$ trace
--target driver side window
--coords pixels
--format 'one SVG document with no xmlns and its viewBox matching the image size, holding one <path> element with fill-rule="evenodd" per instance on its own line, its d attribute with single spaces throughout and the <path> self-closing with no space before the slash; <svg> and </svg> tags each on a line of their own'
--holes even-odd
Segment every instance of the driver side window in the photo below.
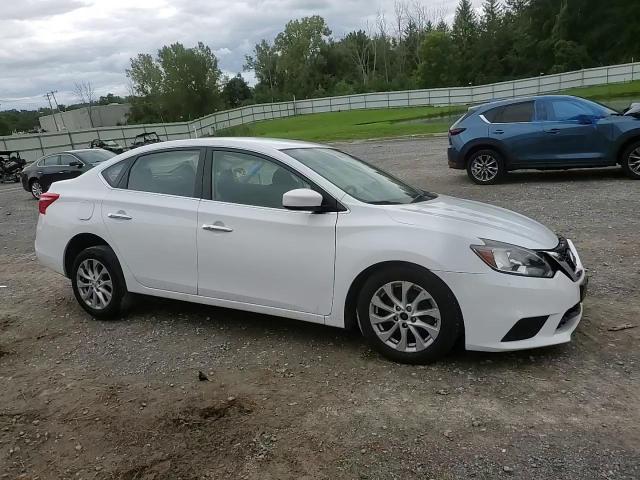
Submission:
<svg viewBox="0 0 640 480">
<path fill-rule="evenodd" d="M 297 175 L 276 163 L 249 153 L 225 151 L 215 151 L 212 173 L 213 199 L 217 201 L 273 208 L 282 208 L 282 195 L 288 191 L 301 188 L 310 188 L 309 184 Z"/>
<path fill-rule="evenodd" d="M 581 116 L 587 115 L 588 116 L 594 114 L 588 108 L 574 101 L 558 100 L 546 102 L 546 112 L 548 120 L 557 121 L 569 121 L 576 120 Z"/>
</svg>

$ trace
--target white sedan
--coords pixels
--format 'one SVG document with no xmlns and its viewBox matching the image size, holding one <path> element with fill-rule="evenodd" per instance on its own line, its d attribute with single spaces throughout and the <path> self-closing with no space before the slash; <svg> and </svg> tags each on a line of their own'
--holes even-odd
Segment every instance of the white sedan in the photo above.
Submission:
<svg viewBox="0 0 640 480">
<path fill-rule="evenodd" d="M 460 338 L 470 350 L 501 351 L 539 347 L 567 342 L 581 318 L 586 276 L 574 244 L 525 216 L 485 204 L 421 191 L 354 157 L 330 147 L 296 141 L 240 138 L 213 138 L 158 143 L 121 154 L 74 179 L 54 183 L 40 199 L 35 253 L 41 262 L 71 279 L 74 294 L 81 306 L 95 318 L 117 317 L 126 294 L 137 293 L 274 315 L 345 328 L 358 327 L 374 348 L 388 357 L 401 362 L 423 363 L 445 355 Z"/>
</svg>

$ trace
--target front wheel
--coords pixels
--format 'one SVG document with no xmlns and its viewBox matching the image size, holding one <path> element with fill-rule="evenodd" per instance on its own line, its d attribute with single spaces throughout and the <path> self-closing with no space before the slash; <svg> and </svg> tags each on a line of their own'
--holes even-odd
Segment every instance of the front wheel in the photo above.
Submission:
<svg viewBox="0 0 640 480">
<path fill-rule="evenodd" d="M 640 179 L 640 141 L 636 141 L 627 148 L 623 154 L 621 160 L 621 164 L 624 171 L 627 176 L 633 179 Z"/>
<path fill-rule="evenodd" d="M 483 149 L 473 153 L 468 160 L 467 165 L 467 172 L 469 177 L 474 183 L 482 185 L 488 185 L 497 183 L 504 176 L 505 172 L 504 162 L 501 155 L 497 151 L 489 149 Z"/>
<path fill-rule="evenodd" d="M 357 309 L 361 330 L 373 348 L 392 360 L 412 364 L 422 364 L 438 359 L 450 351 L 458 338 L 462 327 L 462 316 L 456 300 L 450 289 L 437 277 L 428 271 L 416 268 L 400 266 L 386 269 L 373 274 L 365 283 L 360 291 Z"/>
<path fill-rule="evenodd" d="M 86 248 L 76 257 L 71 274 L 72 286 L 74 294 L 81 307 L 94 317 L 104 319 L 114 318 L 122 312 L 122 304 L 127 294 L 126 285 L 118 259 L 111 248 L 103 245 Z"/>
</svg>

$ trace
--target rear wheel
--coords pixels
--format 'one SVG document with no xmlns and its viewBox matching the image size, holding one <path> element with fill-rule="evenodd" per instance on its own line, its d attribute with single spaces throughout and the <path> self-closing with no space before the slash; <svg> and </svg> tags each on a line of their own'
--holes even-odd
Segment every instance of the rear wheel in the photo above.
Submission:
<svg viewBox="0 0 640 480">
<path fill-rule="evenodd" d="M 360 292 L 357 309 L 361 330 L 373 348 L 392 360 L 404 363 L 417 364 L 427 363 L 441 357 L 450 351 L 459 336 L 462 326 L 462 317 L 456 299 L 448 287 L 437 277 L 428 271 L 410 267 L 398 266 L 379 271 L 367 279 Z"/>
<path fill-rule="evenodd" d="M 38 201 L 40 197 L 44 190 L 39 180 L 32 180 L 30 183 L 30 191 L 33 197 Z"/>
<path fill-rule="evenodd" d="M 502 157 L 497 151 L 490 149 L 485 149 L 474 152 L 469 158 L 467 164 L 467 171 L 469 178 L 477 184 L 484 185 L 495 184 L 504 176 L 505 172 L 504 163 Z"/>
<path fill-rule="evenodd" d="M 94 317 L 104 319 L 114 318 L 122 312 L 122 305 L 127 293 L 124 277 L 116 255 L 110 247 L 103 245 L 86 248 L 76 257 L 71 274 L 72 285 L 75 297 L 82 308 Z"/>
<path fill-rule="evenodd" d="M 623 169 L 627 176 L 633 179 L 640 179 L 640 140 L 633 143 L 625 150 L 621 159 L 621 164 Z"/>
</svg>

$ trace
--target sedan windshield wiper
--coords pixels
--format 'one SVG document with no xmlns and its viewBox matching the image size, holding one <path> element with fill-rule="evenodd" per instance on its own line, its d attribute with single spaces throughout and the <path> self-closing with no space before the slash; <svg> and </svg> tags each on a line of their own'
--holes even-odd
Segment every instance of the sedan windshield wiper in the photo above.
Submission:
<svg viewBox="0 0 640 480">
<path fill-rule="evenodd" d="M 379 201 L 374 201 L 368 202 L 369 204 L 376 205 L 396 205 L 401 204 L 401 202 L 386 200 L 381 200 Z"/>
<path fill-rule="evenodd" d="M 415 197 L 413 199 L 410 203 L 415 203 L 423 201 L 430 200 L 434 199 L 436 197 L 434 195 L 428 192 L 423 191 L 420 193 Z"/>
</svg>

